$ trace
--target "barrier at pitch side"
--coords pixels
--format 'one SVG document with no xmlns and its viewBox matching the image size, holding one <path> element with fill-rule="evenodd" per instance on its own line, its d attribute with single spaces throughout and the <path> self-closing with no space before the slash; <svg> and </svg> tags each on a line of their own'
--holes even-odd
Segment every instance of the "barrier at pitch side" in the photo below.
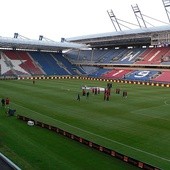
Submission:
<svg viewBox="0 0 170 170">
<path fill-rule="evenodd" d="M 90 77 L 78 76 L 39 76 L 35 77 L 21 77 L 18 79 L 22 80 L 26 79 L 35 80 L 48 79 L 52 80 L 51 79 L 55 80 L 58 79 L 75 79 L 90 80 L 102 81 L 109 82 L 119 83 L 134 84 L 142 85 L 153 86 L 168 87 L 168 88 L 170 87 L 170 83 L 162 82 L 155 82 L 149 81 L 151 82 L 139 81 L 126 80 L 120 79 L 113 79 L 97 78 Z"/>
<path fill-rule="evenodd" d="M 85 145 L 92 148 L 97 150 L 101 152 L 109 155 L 125 162 L 140 168 L 142 169 L 149 170 L 161 170 L 158 168 L 143 162 L 139 161 L 135 159 L 122 154 L 113 150 L 97 144 L 73 134 L 59 128 L 54 126 L 49 125 L 45 123 L 35 120 L 32 119 L 21 115 L 17 115 L 17 118 L 20 120 L 26 121 L 26 122 L 30 121 L 34 122 L 35 125 L 40 127 L 45 128 L 52 131 L 67 137 L 68 138 L 69 138 Z"/>
<path fill-rule="evenodd" d="M 160 82 L 155 82 L 149 81 L 151 82 L 138 81 L 126 80 L 116 79 L 112 79 L 96 78 L 90 77 L 74 76 L 38 76 L 34 77 L 17 77 L 19 78 L 14 77 L 10 77 L 4 78 L 5 77 L 0 78 L 0 80 L 17 80 L 15 79 L 22 80 L 38 80 L 47 79 L 51 80 L 54 79 L 52 80 L 61 79 L 76 79 L 93 80 L 109 82 L 121 83 L 132 84 L 145 85 L 149 86 L 153 86 L 168 87 L 168 88 L 170 87 L 170 83 Z"/>
</svg>

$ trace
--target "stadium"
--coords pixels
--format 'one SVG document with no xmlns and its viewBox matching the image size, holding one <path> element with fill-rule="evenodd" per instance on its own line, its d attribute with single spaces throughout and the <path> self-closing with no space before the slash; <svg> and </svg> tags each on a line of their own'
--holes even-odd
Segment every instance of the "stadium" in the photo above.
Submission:
<svg viewBox="0 0 170 170">
<path fill-rule="evenodd" d="M 163 169 L 168 170 L 170 166 L 170 117 L 169 113 L 170 105 L 170 97 L 169 93 L 170 83 L 170 24 L 166 25 L 154 27 L 147 27 L 140 10 L 136 4 L 133 9 L 140 28 L 134 29 L 122 30 L 120 24 L 112 11 L 107 11 L 116 31 L 112 32 L 67 38 L 61 38 L 61 42 L 55 42 L 41 35 L 38 40 L 28 39 L 18 33 L 14 33 L 13 38 L 0 37 L 0 93 L 1 97 L 0 136 L 0 168 L 3 169 L 75 169 L 141 169 L 154 170 Z M 169 5 L 163 0 L 164 6 L 168 15 L 167 9 Z"/>
</svg>

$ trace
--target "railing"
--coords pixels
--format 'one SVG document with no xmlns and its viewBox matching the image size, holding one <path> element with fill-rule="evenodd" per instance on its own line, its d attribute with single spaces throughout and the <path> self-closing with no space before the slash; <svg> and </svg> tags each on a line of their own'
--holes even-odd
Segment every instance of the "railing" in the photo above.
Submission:
<svg viewBox="0 0 170 170">
<path fill-rule="evenodd" d="M 2 164 L 5 164 L 4 170 L 5 169 L 7 168 L 8 169 L 15 170 L 22 170 L 10 160 L 5 156 L 1 153 L 0 154 L 0 160 L 1 158 L 2 162 L 5 162 Z M 2 168 L 1 166 L 0 168 Z M 5 168 L 5 167 L 6 167 L 6 168 Z"/>
</svg>

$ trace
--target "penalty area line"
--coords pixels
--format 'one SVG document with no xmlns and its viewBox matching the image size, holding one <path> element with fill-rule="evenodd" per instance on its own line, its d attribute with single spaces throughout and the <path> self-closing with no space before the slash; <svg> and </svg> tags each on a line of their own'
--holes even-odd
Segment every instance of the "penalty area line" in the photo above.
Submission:
<svg viewBox="0 0 170 170">
<path fill-rule="evenodd" d="M 140 149 L 130 146 L 120 142 L 116 141 L 100 135 L 90 132 L 74 126 L 69 124 L 56 119 L 50 117 L 46 115 L 44 115 L 38 112 L 28 108 L 20 105 L 13 102 L 11 103 L 15 103 L 13 104 L 17 105 L 21 107 L 29 110 L 40 115 L 42 115 L 51 119 L 55 120 L 57 123 L 57 121 L 61 123 L 71 127 L 75 129 L 77 129 L 83 132 L 93 135 L 106 140 L 117 144 L 125 147 L 128 148 L 132 149 L 139 152 L 143 153 L 147 155 L 153 156 L 153 157 L 161 159 L 165 161 L 170 162 L 170 159 L 167 159 L 163 157 L 161 157 L 157 155 L 150 153 L 146 151 L 144 151 Z"/>
</svg>

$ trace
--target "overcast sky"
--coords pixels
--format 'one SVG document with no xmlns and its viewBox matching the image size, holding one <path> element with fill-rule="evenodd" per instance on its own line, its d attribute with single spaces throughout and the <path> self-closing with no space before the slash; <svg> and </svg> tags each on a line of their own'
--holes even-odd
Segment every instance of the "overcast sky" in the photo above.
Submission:
<svg viewBox="0 0 170 170">
<path fill-rule="evenodd" d="M 60 41 L 61 37 L 67 38 L 85 35 L 95 34 L 115 31 L 111 21 L 107 12 L 107 10 L 112 9 L 116 17 L 123 20 L 137 24 L 137 21 L 133 12 L 131 5 L 139 4 L 138 5 L 142 13 L 149 16 L 163 21 L 168 22 L 168 19 L 163 5 L 162 0 L 0 0 L 0 36 L 5 37 L 13 37 L 14 32 L 18 32 L 21 36 L 22 35 L 31 39 L 38 39 L 40 35 L 56 41 Z M 153 25 L 164 25 L 161 23 L 157 22 Z M 152 21 L 146 18 L 147 22 L 151 22 Z"/>
</svg>

